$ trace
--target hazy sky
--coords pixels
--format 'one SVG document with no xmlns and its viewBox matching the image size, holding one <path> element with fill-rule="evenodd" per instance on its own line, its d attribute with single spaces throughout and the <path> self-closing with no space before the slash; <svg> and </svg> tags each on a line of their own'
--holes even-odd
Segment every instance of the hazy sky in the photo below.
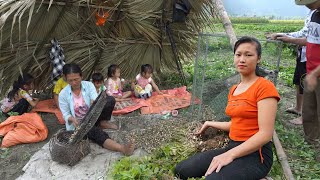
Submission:
<svg viewBox="0 0 320 180">
<path fill-rule="evenodd" d="M 225 8 L 230 15 L 240 15 L 255 16 L 253 15 L 260 16 L 272 16 L 286 18 L 301 17 L 301 18 L 305 17 L 308 12 L 308 10 L 305 6 L 301 6 L 295 5 L 295 1 L 293 0 L 223 0 Z"/>
</svg>

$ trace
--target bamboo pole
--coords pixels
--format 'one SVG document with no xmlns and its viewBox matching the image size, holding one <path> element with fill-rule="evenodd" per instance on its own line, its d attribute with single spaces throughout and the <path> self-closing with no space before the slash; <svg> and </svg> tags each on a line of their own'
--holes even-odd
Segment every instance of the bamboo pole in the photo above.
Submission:
<svg viewBox="0 0 320 180">
<path fill-rule="evenodd" d="M 295 179 L 293 175 L 288 162 L 287 157 L 283 149 L 280 141 L 276 132 L 277 131 L 274 131 L 273 136 L 273 140 L 276 150 L 277 155 L 280 162 L 281 163 L 284 174 L 287 180 L 293 180 Z"/>
</svg>

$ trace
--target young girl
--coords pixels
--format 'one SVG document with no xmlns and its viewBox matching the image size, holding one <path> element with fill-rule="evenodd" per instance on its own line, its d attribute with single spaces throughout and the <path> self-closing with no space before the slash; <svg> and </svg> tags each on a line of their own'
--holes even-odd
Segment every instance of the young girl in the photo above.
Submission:
<svg viewBox="0 0 320 180">
<path fill-rule="evenodd" d="M 93 73 L 92 76 L 92 81 L 96 89 L 98 95 L 102 92 L 106 90 L 106 88 L 103 83 L 104 83 L 104 78 L 102 74 L 100 73 Z"/>
<path fill-rule="evenodd" d="M 123 92 L 122 91 L 122 87 L 124 83 L 124 80 L 120 80 L 120 69 L 117 65 L 113 64 L 108 67 L 108 78 L 106 82 L 105 81 L 105 85 L 107 89 L 107 93 L 110 97 L 111 96 L 115 97 L 116 101 L 122 101 L 129 100 L 129 98 L 131 95 L 132 94 L 131 91 Z"/>
<path fill-rule="evenodd" d="M 24 73 L 22 77 L 21 74 L 18 79 L 18 81 L 14 82 L 13 87 L 13 89 L 8 95 L 9 98 L 14 99 L 17 101 L 13 106 L 14 107 L 5 109 L 8 111 L 6 112 L 3 111 L 6 116 L 10 116 L 7 114 L 10 112 L 16 112 L 20 115 L 28 111 L 30 104 L 33 108 L 39 101 L 39 99 L 37 98 L 32 98 L 29 94 L 28 92 L 34 88 L 34 82 L 33 84 L 34 79 L 30 74 Z"/>
<path fill-rule="evenodd" d="M 1 109 L 4 114 L 9 112 L 14 106 L 15 105 L 19 102 L 20 98 L 19 99 L 18 90 L 20 89 L 12 89 L 8 94 L 6 98 L 4 98 L 1 102 L 2 106 L 1 104 Z"/>
<path fill-rule="evenodd" d="M 155 83 L 152 78 L 153 69 L 151 65 L 147 64 L 145 64 L 141 66 L 141 72 L 136 77 L 136 79 L 137 80 L 133 81 L 131 86 L 134 91 L 136 97 L 145 99 L 151 97 L 152 93 L 152 87 L 155 89 L 158 94 L 163 94 Z"/>
</svg>

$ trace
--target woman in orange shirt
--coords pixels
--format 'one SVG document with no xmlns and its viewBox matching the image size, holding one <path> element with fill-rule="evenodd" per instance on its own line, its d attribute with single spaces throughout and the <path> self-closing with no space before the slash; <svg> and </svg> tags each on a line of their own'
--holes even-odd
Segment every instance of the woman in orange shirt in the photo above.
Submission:
<svg viewBox="0 0 320 180">
<path fill-rule="evenodd" d="M 227 180 L 242 179 L 244 180 L 264 178 L 270 170 L 273 162 L 272 143 L 271 141 L 273 133 L 277 108 L 277 104 L 280 99 L 279 95 L 274 85 L 269 81 L 256 75 L 255 71 L 257 65 L 260 61 L 261 57 L 261 44 L 257 39 L 250 37 L 242 37 L 236 43 L 234 49 L 234 64 L 241 76 L 241 80 L 239 84 L 233 86 L 230 90 L 228 97 L 228 103 L 226 109 L 226 114 L 231 117 L 231 122 L 224 122 L 206 121 L 197 133 L 199 135 L 203 133 L 208 127 L 216 128 L 222 130 L 229 131 L 230 142 L 227 147 L 222 149 L 212 150 L 196 154 L 188 159 L 181 162 L 176 166 L 175 172 L 178 177 L 182 179 L 205 176 L 206 178 L 211 180 L 222 179 Z"/>
</svg>

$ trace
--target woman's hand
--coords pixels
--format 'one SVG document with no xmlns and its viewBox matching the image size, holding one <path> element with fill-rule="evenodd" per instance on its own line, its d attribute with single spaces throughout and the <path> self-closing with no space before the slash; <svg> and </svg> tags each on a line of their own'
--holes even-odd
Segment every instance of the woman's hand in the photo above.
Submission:
<svg viewBox="0 0 320 180">
<path fill-rule="evenodd" d="M 202 126 L 195 134 L 196 135 L 200 135 L 205 132 L 205 131 L 208 127 L 208 121 L 206 121 Z"/>
<path fill-rule="evenodd" d="M 70 117 L 69 120 L 70 121 L 71 121 L 75 128 L 76 127 L 79 125 L 79 121 L 75 118 L 74 117 Z"/>
<path fill-rule="evenodd" d="M 216 156 L 213 158 L 211 163 L 205 174 L 205 176 L 206 176 L 210 175 L 214 170 L 217 174 L 221 169 L 221 168 L 231 163 L 234 159 L 232 155 L 227 152 L 222 154 L 221 154 L 217 156 Z"/>
</svg>

